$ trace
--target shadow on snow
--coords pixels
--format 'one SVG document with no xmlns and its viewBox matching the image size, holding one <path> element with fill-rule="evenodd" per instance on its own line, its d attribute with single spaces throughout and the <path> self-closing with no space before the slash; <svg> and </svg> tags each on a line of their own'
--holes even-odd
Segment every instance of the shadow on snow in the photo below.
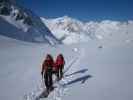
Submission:
<svg viewBox="0 0 133 100">
<path fill-rule="evenodd" d="M 90 78 L 92 78 L 92 76 L 88 74 L 83 76 L 82 76 L 70 81 L 62 86 L 67 86 L 78 82 L 82 82 L 80 83 L 83 84 Z M 82 73 L 83 74 L 89 70 L 87 69 L 83 69 L 79 70 L 67 75 L 64 75 L 67 77 L 78 74 Z"/>
<path fill-rule="evenodd" d="M 91 75 L 87 75 L 80 77 L 73 80 L 63 85 L 66 86 L 79 82 L 81 82 L 81 84 L 85 83 L 88 79 L 92 77 Z"/>
<path fill-rule="evenodd" d="M 88 71 L 88 69 L 83 69 L 79 70 L 70 74 L 64 76 L 67 77 L 80 73 L 84 73 Z"/>
</svg>

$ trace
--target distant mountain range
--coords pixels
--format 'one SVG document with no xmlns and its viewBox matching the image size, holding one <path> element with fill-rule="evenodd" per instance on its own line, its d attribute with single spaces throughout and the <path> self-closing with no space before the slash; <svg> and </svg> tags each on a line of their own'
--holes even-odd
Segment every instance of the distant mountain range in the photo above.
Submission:
<svg viewBox="0 0 133 100">
<path fill-rule="evenodd" d="M 116 41 L 120 39 L 121 40 L 128 39 L 132 39 L 133 37 L 133 21 L 122 22 L 118 21 L 104 20 L 100 22 L 91 21 L 87 22 L 83 22 L 73 18 L 67 16 L 63 16 L 63 17 L 53 19 L 49 19 L 41 18 L 42 20 L 47 26 L 51 31 L 56 38 L 60 40 L 64 43 L 67 44 L 83 42 L 86 42 L 90 40 L 109 40 Z M 126 37 L 128 38 L 125 38 Z"/>
</svg>

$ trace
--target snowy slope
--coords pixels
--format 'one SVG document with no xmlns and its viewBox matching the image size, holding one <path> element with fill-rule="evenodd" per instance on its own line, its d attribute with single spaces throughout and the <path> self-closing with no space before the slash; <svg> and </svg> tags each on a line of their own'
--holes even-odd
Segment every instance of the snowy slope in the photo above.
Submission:
<svg viewBox="0 0 133 100">
<path fill-rule="evenodd" d="M 17 2 L 20 2 L 15 0 L 1 0 L 0 3 L 0 34 L 6 36 L 20 40 L 32 42 L 42 42 L 47 43 L 54 44 L 59 42 L 52 34 L 50 30 L 46 27 L 44 23 L 42 23 L 41 19 L 31 11 L 20 6 Z"/>
<path fill-rule="evenodd" d="M 1 87 L 0 94 L 0 99 L 5 100 L 22 100 L 24 97 L 24 95 L 28 94 L 28 93 L 33 91 L 41 83 L 39 83 L 41 79 L 40 72 L 41 68 L 41 64 L 44 59 L 45 56 L 48 52 L 53 54 L 54 56 L 58 54 L 61 51 L 63 52 L 71 51 L 66 47 L 65 47 L 64 51 L 61 49 L 59 49 L 63 47 L 60 47 L 57 49 L 48 45 L 40 44 L 33 44 L 19 41 L 10 39 L 6 37 L 0 36 L 0 62 L 1 66 L 0 75 L 0 89 Z M 72 56 L 67 56 L 67 54 L 65 54 L 66 58 L 67 61 L 65 62 L 68 63 L 68 59 L 70 60 L 74 57 Z M 71 54 L 74 55 L 76 54 Z"/>
<path fill-rule="evenodd" d="M 64 79 L 58 83 L 54 84 L 57 88 L 51 93 L 47 99 L 43 98 L 40 100 L 82 100 L 80 99 L 89 100 L 87 99 L 96 100 L 133 100 L 133 86 L 132 88 L 133 80 L 132 78 L 133 74 L 133 45 L 131 42 L 127 44 L 127 43 L 123 44 L 123 43 L 107 45 L 109 44 L 106 42 L 99 42 L 89 41 L 89 43 L 85 43 L 72 45 L 59 45 L 55 47 L 50 46 L 45 44 L 39 44 L 27 43 L 1 36 L 0 37 L 0 63 L 1 67 L 0 74 L 0 100 L 34 100 L 27 97 L 32 97 L 36 96 L 40 92 L 42 92 L 40 87 L 41 83 L 41 77 L 40 72 L 41 68 L 41 64 L 44 58 L 47 53 L 51 53 L 55 58 L 57 54 L 61 52 L 64 54 L 66 62 L 65 69 L 66 71 Z M 101 45 L 104 47 L 99 47 Z"/>
<path fill-rule="evenodd" d="M 133 21 L 123 22 L 117 21 L 105 20 L 98 22 L 94 21 L 84 22 L 78 20 L 67 16 L 62 17 L 53 19 L 49 19 L 41 18 L 42 20 L 52 32 L 55 36 L 56 37 L 62 41 L 64 42 L 62 43 L 69 44 L 75 43 L 86 42 L 90 40 L 90 39 L 93 40 L 103 41 L 104 40 L 108 40 L 112 42 L 112 39 L 116 38 L 115 43 L 118 39 L 119 40 L 127 41 L 125 40 L 126 38 L 124 37 L 130 37 L 130 40 L 132 40 L 133 36 Z"/>
</svg>

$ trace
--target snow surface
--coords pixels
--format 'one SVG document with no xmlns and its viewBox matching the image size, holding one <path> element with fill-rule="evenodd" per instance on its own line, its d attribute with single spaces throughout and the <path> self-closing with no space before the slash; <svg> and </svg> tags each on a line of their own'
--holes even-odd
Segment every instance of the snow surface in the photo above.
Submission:
<svg viewBox="0 0 133 100">
<path fill-rule="evenodd" d="M 34 100 L 34 96 L 35 96 L 42 92 L 41 79 L 40 70 L 41 72 L 41 65 L 47 53 L 51 53 L 53 55 L 54 59 L 59 52 L 63 53 L 66 61 L 65 70 L 65 77 L 61 81 L 54 84 L 57 88 L 52 92 L 50 94 L 48 98 L 43 98 L 39 100 L 83 100 L 81 99 L 88 100 L 88 99 L 95 100 L 133 100 L 133 86 L 132 88 L 133 81 L 133 77 L 132 79 L 133 73 L 133 45 L 131 42 L 127 44 L 128 43 L 112 43 L 105 41 L 100 42 L 94 41 L 89 41 L 88 43 L 84 43 L 69 45 L 64 45 L 52 46 L 44 44 L 36 44 L 23 42 L 16 40 L 11 39 L 6 37 L 0 36 L 0 63 L 1 67 L 0 74 L 0 100 Z M 99 48 L 100 45 L 103 48 Z"/>
</svg>

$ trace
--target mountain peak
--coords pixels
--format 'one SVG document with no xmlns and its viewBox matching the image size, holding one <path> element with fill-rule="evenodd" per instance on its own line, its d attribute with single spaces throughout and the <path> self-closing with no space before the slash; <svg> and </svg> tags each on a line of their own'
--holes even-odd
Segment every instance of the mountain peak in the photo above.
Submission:
<svg viewBox="0 0 133 100">
<path fill-rule="evenodd" d="M 65 15 L 61 18 L 67 19 L 71 18 L 70 17 L 66 15 Z"/>
<path fill-rule="evenodd" d="M 6 36 L 20 40 L 31 42 L 43 42 L 51 44 L 55 44 L 59 42 L 55 37 L 38 16 L 28 9 L 25 8 L 16 3 L 16 0 L 1 0 L 0 3 L 1 7 L 0 8 L 0 27 L 1 27 L 0 31 L 0 35 L 2 35 Z"/>
</svg>

